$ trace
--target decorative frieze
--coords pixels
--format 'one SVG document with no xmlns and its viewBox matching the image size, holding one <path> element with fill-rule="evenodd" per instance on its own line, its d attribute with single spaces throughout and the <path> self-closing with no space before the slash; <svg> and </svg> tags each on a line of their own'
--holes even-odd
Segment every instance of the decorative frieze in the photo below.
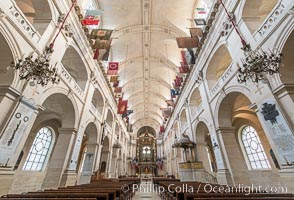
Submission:
<svg viewBox="0 0 294 200">
<path fill-rule="evenodd" d="M 221 77 L 216 84 L 210 91 L 210 98 L 212 98 L 225 84 L 226 83 L 228 82 L 228 78 L 229 79 L 235 74 L 234 72 L 233 65 L 229 66 L 228 68 Z"/>
<path fill-rule="evenodd" d="M 60 64 L 61 68 L 61 78 L 75 91 L 78 96 L 82 97 L 83 95 L 83 91 L 77 83 L 71 76 L 62 64 Z"/>
<path fill-rule="evenodd" d="M 258 32 L 260 36 L 264 36 L 266 34 L 275 26 L 276 22 L 280 21 L 280 17 L 281 19 L 283 12 L 284 14 L 285 9 L 284 5 L 280 2 L 278 5 L 266 20 L 261 26 L 259 30 L 256 32 Z"/>
<path fill-rule="evenodd" d="M 9 9 L 12 17 L 14 21 L 16 21 L 21 28 L 22 26 L 23 31 L 27 33 L 32 38 L 36 36 L 37 34 L 36 30 L 32 27 L 32 26 L 27 20 L 25 16 L 23 15 L 21 10 L 14 4 L 9 8 Z"/>
</svg>

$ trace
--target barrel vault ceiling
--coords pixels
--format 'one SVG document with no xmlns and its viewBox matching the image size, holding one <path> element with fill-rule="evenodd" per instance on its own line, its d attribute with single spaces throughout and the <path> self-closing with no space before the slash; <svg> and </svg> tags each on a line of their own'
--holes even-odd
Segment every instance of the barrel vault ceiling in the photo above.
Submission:
<svg viewBox="0 0 294 200">
<path fill-rule="evenodd" d="M 123 88 L 124 98 L 129 101 L 128 109 L 134 110 L 134 113 L 130 115 L 130 123 L 132 123 L 135 133 L 141 126 L 150 126 L 158 130 L 163 120 L 160 108 L 167 107 L 165 100 L 170 99 L 170 89 L 172 86 L 172 82 L 177 72 L 177 67 L 180 63 L 180 50 L 177 45 L 175 37 L 188 36 L 189 30 L 188 28 L 194 26 L 193 22 L 194 10 L 197 0 L 111 0 L 98 0 L 99 6 L 103 11 L 102 22 L 102 28 L 114 30 L 110 57 L 109 61 L 116 61 L 120 63 L 119 68 L 120 84 Z"/>
</svg>

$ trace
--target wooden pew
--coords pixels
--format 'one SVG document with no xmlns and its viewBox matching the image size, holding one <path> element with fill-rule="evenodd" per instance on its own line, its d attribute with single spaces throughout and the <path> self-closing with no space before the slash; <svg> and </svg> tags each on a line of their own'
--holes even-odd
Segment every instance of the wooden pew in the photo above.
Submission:
<svg viewBox="0 0 294 200">
<path fill-rule="evenodd" d="M 11 198 L 94 198 L 98 200 L 108 200 L 108 193 L 96 193 L 98 192 L 89 193 L 77 192 L 65 193 L 59 192 L 61 193 L 56 193 L 38 192 L 31 192 L 33 193 L 17 194 L 9 194 L 5 196 L 10 199 Z"/>
<path fill-rule="evenodd" d="M 139 183 L 140 179 L 138 178 L 126 178 L 122 180 L 117 179 L 97 180 L 92 181 L 90 184 L 77 185 L 75 186 L 61 187 L 57 189 L 50 189 L 39 192 L 30 192 L 22 194 L 9 194 L 0 198 L 3 199 L 23 199 L 21 200 L 28 199 L 34 199 L 32 200 L 41 199 L 59 199 L 57 200 L 66 199 L 78 199 L 91 200 L 95 199 L 102 200 L 130 200 L 133 195 L 132 187 L 134 183 Z M 130 188 L 126 192 L 121 189 L 126 186 Z"/>
<path fill-rule="evenodd" d="M 14 198 L 0 197 L 0 200 L 8 200 L 6 199 L 13 200 L 56 200 L 56 198 Z M 58 198 L 58 200 L 96 200 L 96 198 Z"/>
<path fill-rule="evenodd" d="M 173 182 L 163 181 L 158 184 L 166 190 L 161 195 L 161 199 L 166 200 L 197 200 L 220 199 L 228 199 L 251 200 L 262 199 L 267 200 L 274 199 L 281 200 L 290 199 L 294 199 L 294 195 L 287 193 L 275 193 L 255 192 L 255 191 L 248 194 L 244 192 L 234 192 L 230 193 L 218 192 L 212 192 L 208 193 L 204 188 L 207 183 L 193 182 Z M 227 187 L 227 186 L 216 184 L 211 184 L 209 185 L 220 187 L 220 186 Z M 181 187 L 180 188 L 185 191 L 176 191 L 177 187 Z M 188 190 L 190 185 L 193 189 L 192 193 Z M 168 189 L 172 191 L 173 192 L 169 192 Z"/>
</svg>

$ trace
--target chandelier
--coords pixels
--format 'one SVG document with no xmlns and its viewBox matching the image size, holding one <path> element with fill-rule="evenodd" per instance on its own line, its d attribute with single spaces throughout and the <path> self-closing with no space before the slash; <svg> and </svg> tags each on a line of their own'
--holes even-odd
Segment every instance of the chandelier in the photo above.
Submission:
<svg viewBox="0 0 294 200">
<path fill-rule="evenodd" d="M 281 63 L 282 53 L 275 51 L 270 51 L 266 52 L 260 47 L 252 51 L 250 44 L 246 43 L 246 42 L 241 35 L 237 28 L 237 26 L 234 21 L 233 16 L 229 13 L 224 4 L 222 0 L 219 0 L 225 11 L 227 15 L 229 20 L 232 24 L 235 30 L 240 38 L 243 47 L 241 49 L 244 51 L 245 59 L 242 59 L 242 69 L 240 66 L 237 71 L 237 78 L 239 83 L 246 83 L 249 79 L 253 82 L 257 83 L 262 80 L 266 80 L 266 75 L 271 75 L 279 73 L 279 64 Z"/>
<path fill-rule="evenodd" d="M 61 32 L 61 31 L 64 27 L 65 22 L 70 12 L 73 8 L 76 2 L 76 0 L 74 0 L 71 5 L 70 9 L 62 21 L 62 23 L 60 27 L 58 32 L 49 46 L 46 46 L 44 51 L 40 54 L 36 53 L 36 51 L 34 51 L 28 56 L 22 59 L 18 59 L 16 62 L 14 61 L 11 62 L 10 67 L 20 72 L 19 73 L 20 80 L 27 80 L 31 86 L 35 86 L 35 84 L 39 84 L 40 85 L 45 86 L 50 82 L 53 84 L 57 84 L 61 81 L 58 77 L 57 68 L 56 69 L 57 62 L 54 67 L 49 64 L 50 60 L 50 58 L 54 50 L 53 51 L 54 44 L 58 36 Z M 39 54 L 37 56 L 33 55 L 35 54 Z"/>
<path fill-rule="evenodd" d="M 34 59 L 32 54 L 29 56 L 23 59 L 19 59 L 16 64 L 13 60 L 10 65 L 10 67 L 15 69 L 19 71 L 19 76 L 21 80 L 26 79 L 24 80 L 30 81 L 30 85 L 34 87 L 35 83 L 39 84 L 43 86 L 47 85 L 50 80 L 54 85 L 54 83 L 58 84 L 60 80 L 57 76 L 57 69 L 54 65 L 54 67 L 50 67 L 49 63 L 50 57 L 53 51 L 53 49 L 49 47 L 46 47 L 44 52 L 36 57 Z"/>
</svg>

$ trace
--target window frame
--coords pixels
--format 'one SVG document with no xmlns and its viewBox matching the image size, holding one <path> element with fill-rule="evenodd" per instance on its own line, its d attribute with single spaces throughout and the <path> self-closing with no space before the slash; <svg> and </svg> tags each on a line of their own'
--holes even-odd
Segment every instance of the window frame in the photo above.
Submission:
<svg viewBox="0 0 294 200">
<path fill-rule="evenodd" d="M 272 168 L 271 163 L 267 154 L 260 139 L 259 135 L 255 127 L 250 124 L 246 124 L 246 125 L 241 126 L 238 131 L 238 134 L 240 146 L 248 168 L 248 170 L 255 171 L 265 171 L 272 170 Z M 264 161 L 267 161 L 268 168 L 262 168 L 264 167 L 258 168 L 253 168 L 252 163 L 260 162 L 260 160 L 256 160 L 250 161 L 248 153 L 246 149 L 242 138 L 243 132 L 243 131 L 246 127 L 250 127 L 254 129 L 256 136 L 259 141 L 263 151 L 261 152 L 265 155 L 263 156 L 267 159 Z"/>
<path fill-rule="evenodd" d="M 55 141 L 55 132 L 53 128 L 49 126 L 41 126 L 43 127 L 39 128 L 37 132 L 34 136 L 33 142 L 30 145 L 30 147 L 23 165 L 21 169 L 23 170 L 21 171 L 34 172 L 39 172 L 43 171 L 46 167 L 48 163 Z M 42 129 L 47 128 L 51 134 L 51 140 L 47 149 L 47 151 L 45 155 L 40 154 L 36 154 L 32 161 L 29 161 L 33 163 L 32 164 L 30 168 L 27 167 L 27 165 L 31 156 L 33 152 L 32 150 L 36 145 L 35 143 L 37 140 L 38 135 Z M 44 160 L 41 162 L 40 161 L 41 157 L 37 162 L 35 159 L 37 156 L 41 156 L 39 157 L 45 156 Z M 37 166 L 37 167 L 33 168 L 34 163 L 38 163 Z M 42 165 L 40 169 L 38 168 L 39 163 L 42 163 L 41 165 Z M 44 136 L 41 135 L 42 140 Z M 43 134 L 49 133 L 47 132 L 45 133 L 40 133 Z M 47 142 L 46 140 L 45 142 Z M 43 149 L 42 151 L 44 151 Z M 46 143 L 45 144 L 46 146 Z"/>
</svg>

